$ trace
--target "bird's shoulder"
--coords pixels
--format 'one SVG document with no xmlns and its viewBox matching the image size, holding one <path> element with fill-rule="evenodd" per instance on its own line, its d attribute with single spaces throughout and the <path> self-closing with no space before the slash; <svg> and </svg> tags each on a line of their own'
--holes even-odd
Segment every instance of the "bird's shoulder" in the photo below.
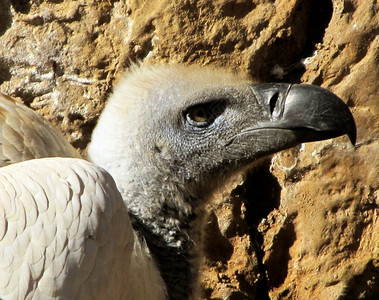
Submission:
<svg viewBox="0 0 379 300">
<path fill-rule="evenodd" d="M 31 284 L 38 286 L 36 293 L 41 296 L 64 296 L 70 298 L 81 298 L 81 294 L 95 298 L 121 294 L 128 281 L 128 273 L 134 241 L 134 236 L 127 210 L 112 178 L 106 171 L 89 162 L 73 158 L 43 158 L 18 163 L 0 168 L 0 250 L 0 297 L 23 298 L 30 292 Z M 62 284 L 69 278 L 72 284 L 67 285 Z M 101 287 L 105 282 L 110 288 Z M 92 276 L 91 282 L 86 280 Z"/>
</svg>

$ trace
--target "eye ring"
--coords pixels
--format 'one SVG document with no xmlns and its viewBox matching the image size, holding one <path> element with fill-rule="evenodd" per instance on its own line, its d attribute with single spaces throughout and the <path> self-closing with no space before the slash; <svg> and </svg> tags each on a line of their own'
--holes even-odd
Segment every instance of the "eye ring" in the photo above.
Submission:
<svg viewBox="0 0 379 300">
<path fill-rule="evenodd" d="M 196 123 L 207 123 L 209 119 L 210 115 L 210 114 L 206 107 L 200 105 L 194 107 L 188 111 L 187 116 L 190 120 Z"/>
<path fill-rule="evenodd" d="M 210 125 L 218 116 L 222 114 L 225 108 L 225 104 L 223 100 L 214 101 L 207 103 L 199 104 L 191 107 L 186 110 L 184 114 L 187 121 L 190 124 L 197 127 L 205 127 Z"/>
</svg>

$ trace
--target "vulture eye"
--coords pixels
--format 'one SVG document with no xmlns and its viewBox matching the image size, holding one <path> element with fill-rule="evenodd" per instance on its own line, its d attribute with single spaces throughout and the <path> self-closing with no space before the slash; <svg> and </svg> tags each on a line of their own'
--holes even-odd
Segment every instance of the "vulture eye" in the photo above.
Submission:
<svg viewBox="0 0 379 300">
<path fill-rule="evenodd" d="M 199 127 L 204 127 L 210 125 L 224 110 L 224 104 L 220 101 L 214 101 L 216 102 L 207 103 L 193 106 L 187 109 L 184 113 L 187 121 L 192 125 Z"/>
<path fill-rule="evenodd" d="M 209 117 L 209 113 L 205 107 L 201 106 L 197 106 L 190 110 L 188 114 L 188 117 L 192 120 L 199 123 L 207 122 L 207 121 Z"/>
</svg>

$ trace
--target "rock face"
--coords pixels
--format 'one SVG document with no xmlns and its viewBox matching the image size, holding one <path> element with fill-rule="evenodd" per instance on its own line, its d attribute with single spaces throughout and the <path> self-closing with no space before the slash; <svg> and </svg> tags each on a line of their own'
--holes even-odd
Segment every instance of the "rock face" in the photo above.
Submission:
<svg viewBox="0 0 379 300">
<path fill-rule="evenodd" d="M 376 299 L 379 294 L 379 141 L 379 6 L 377 1 L 357 0 L 265 0 L 167 1 L 132 0 L 128 1 L 4 0 L 0 2 L 0 90 L 9 95 L 22 98 L 25 103 L 42 114 L 61 130 L 75 147 L 84 153 L 97 118 L 112 88 L 129 64 L 134 61 L 195 63 L 200 65 L 229 66 L 260 80 L 310 83 L 329 88 L 348 103 L 357 122 L 359 143 L 354 147 L 350 146 L 346 137 L 304 145 L 275 155 L 272 160 L 247 175 L 234 178 L 209 206 L 210 214 L 205 230 L 205 255 L 201 282 L 203 299 Z"/>
</svg>

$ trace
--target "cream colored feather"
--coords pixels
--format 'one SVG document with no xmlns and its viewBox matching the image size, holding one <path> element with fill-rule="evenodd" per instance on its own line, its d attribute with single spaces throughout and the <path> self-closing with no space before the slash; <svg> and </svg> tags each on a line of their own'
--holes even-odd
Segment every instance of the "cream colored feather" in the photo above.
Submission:
<svg viewBox="0 0 379 300">
<path fill-rule="evenodd" d="M 76 151 L 67 141 L 60 132 L 36 112 L 27 107 L 19 101 L 4 94 L 0 93 L 0 167 L 10 164 L 36 158 L 57 156 L 66 157 L 80 157 Z"/>
<path fill-rule="evenodd" d="M 0 299 L 50 299 L 54 298 L 75 299 L 127 299 L 128 275 L 132 250 L 134 243 L 134 236 L 126 208 L 111 176 L 100 168 L 83 160 L 68 158 L 45 158 L 23 162 L 0 168 Z"/>
</svg>

